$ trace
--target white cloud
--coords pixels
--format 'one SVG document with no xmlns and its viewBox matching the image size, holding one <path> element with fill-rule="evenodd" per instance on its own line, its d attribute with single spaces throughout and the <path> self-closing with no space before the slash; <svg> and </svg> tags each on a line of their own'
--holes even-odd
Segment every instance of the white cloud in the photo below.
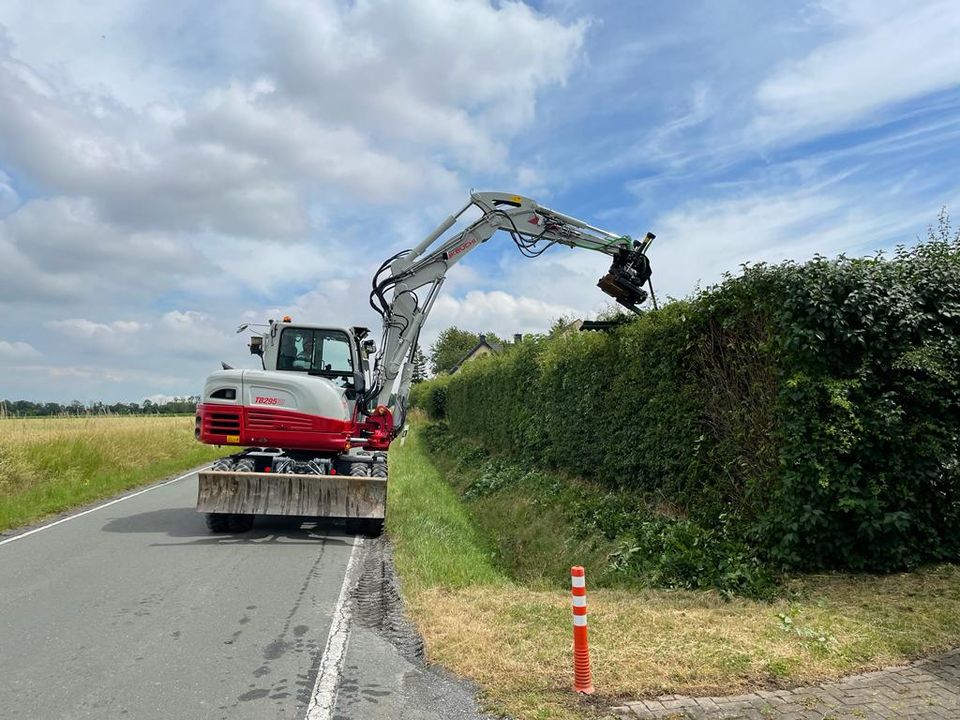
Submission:
<svg viewBox="0 0 960 720">
<path fill-rule="evenodd" d="M 131 369 L 156 364 L 167 368 L 185 360 L 204 359 L 213 367 L 216 358 L 230 353 L 239 346 L 225 328 L 232 320 L 219 320 L 206 313 L 193 310 L 171 310 L 148 322 L 130 319 L 101 322 L 80 318 L 46 321 L 45 327 L 72 341 L 69 356 L 76 359 L 79 351 L 86 357 L 112 362 L 117 355 L 122 355 Z M 62 349 L 62 342 L 54 340 L 55 344 Z"/>
<path fill-rule="evenodd" d="M 152 339 L 152 344 L 158 352 L 184 357 L 207 359 L 234 349 L 234 338 L 227 330 L 228 321 L 216 318 L 206 313 L 193 310 L 171 310 L 161 316 L 156 325 L 156 334 Z"/>
<path fill-rule="evenodd" d="M 31 0 L 5 0 L 0 11 L 0 48 L 5 34 L 8 44 L 16 46 L 18 56 L 49 79 L 43 84 L 49 87 L 62 86 L 80 87 L 106 105 L 112 97 L 127 107 L 141 108 L 179 93 L 192 84 L 188 74 L 176 71 L 178 57 L 156 53 L 157 45 L 177 31 L 185 41 L 189 39 L 191 24 L 198 21 L 197 13 L 139 0 L 99 0 L 81 7 L 70 0 L 45 0 L 43 13 L 39 15 Z M 219 26 L 205 28 L 208 34 Z"/>
<path fill-rule="evenodd" d="M 186 386 L 196 386 L 202 382 L 202 378 L 189 378 L 135 368 L 115 367 L 100 365 L 91 366 L 87 365 L 22 365 L 8 367 L 9 371 L 31 376 L 45 383 L 54 382 L 63 397 L 75 397 L 82 392 L 86 394 L 93 386 L 99 394 L 110 385 L 142 384 L 149 383 L 153 386 L 175 389 Z M 77 381 L 83 381 L 83 386 L 77 387 Z M 92 399 L 97 396 L 90 396 L 86 399 Z"/>
<path fill-rule="evenodd" d="M 249 236 L 286 236 L 304 233 L 306 225 L 302 203 L 292 178 L 286 178 L 268 165 L 270 160 L 204 137 L 195 142 L 177 139 L 174 129 L 120 106 L 103 115 L 92 111 L 89 100 L 77 89 L 50 97 L 22 79 L 24 74 L 11 71 L 24 65 L 0 55 L 0 95 L 5 109 L 0 115 L 0 156 L 32 181 L 43 185 L 52 194 L 59 193 L 75 204 L 81 200 L 101 221 L 140 232 L 161 231 L 184 232 L 220 232 Z"/>
<path fill-rule="evenodd" d="M 272 62 L 280 88 L 309 102 L 313 113 L 337 124 L 347 123 L 368 129 L 371 134 L 420 147 L 442 150 L 477 170 L 499 166 L 507 159 L 505 140 L 533 120 L 537 92 L 546 85 L 563 82 L 578 57 L 585 30 L 584 23 L 563 24 L 518 2 L 491 3 L 484 0 L 457 2 L 374 0 L 346 5 L 298 0 L 275 0 L 268 15 L 268 30 L 274 37 Z"/>
<path fill-rule="evenodd" d="M 80 318 L 46 322 L 47 326 L 75 339 L 86 339 L 101 340 L 134 334 L 145 328 L 144 324 L 129 320 L 119 320 L 108 323 L 100 323 Z"/>
<path fill-rule="evenodd" d="M 101 323 L 82 318 L 71 318 L 71 319 L 48 321 L 45 326 L 74 341 L 89 351 L 105 355 L 113 355 L 120 353 L 127 355 L 136 353 L 142 349 L 141 331 L 146 329 L 147 325 L 131 320 L 118 320 L 107 323 Z M 76 345 L 72 345 L 68 354 L 72 356 L 76 350 Z"/>
<path fill-rule="evenodd" d="M 514 333 L 539 333 L 548 330 L 553 320 L 563 315 L 579 315 L 580 309 L 563 301 L 555 303 L 524 295 L 521 289 L 488 291 L 476 289 L 477 277 L 463 265 L 457 265 L 454 274 L 458 282 L 444 285 L 424 326 L 421 337 L 421 346 L 428 349 L 441 330 L 452 325 L 475 332 L 492 331 L 502 337 L 512 337 Z M 304 294 L 289 306 L 282 309 L 251 311 L 244 313 L 244 320 L 263 322 L 269 317 L 278 318 L 284 314 L 290 314 L 294 320 L 334 326 L 362 325 L 372 329 L 374 338 L 379 341 L 380 320 L 367 305 L 366 300 L 369 289 L 369 278 L 359 277 L 346 281 L 331 282 L 318 289 Z M 591 282 L 593 300 L 604 297 L 596 287 Z M 238 349 L 241 341 L 231 340 Z"/>
<path fill-rule="evenodd" d="M 579 59 L 586 26 L 575 21 L 560 22 L 521 3 L 489 0 L 366 0 L 359 2 L 273 0 L 223 7 L 203 3 L 187 11 L 137 0 L 82 7 L 64 0 L 51 0 L 40 14 L 28 0 L 8 0 L 0 9 L 0 334 L 14 330 L 13 315 L 29 311 L 37 329 L 24 336 L 49 358 L 67 339 L 72 355 L 61 377 L 87 378 L 87 368 L 113 367 L 111 357 L 120 355 L 128 368 L 116 387 L 129 383 L 128 398 L 165 390 L 144 377 L 201 377 L 221 357 L 235 363 L 243 342 L 231 334 L 242 313 L 269 305 L 335 324 L 376 323 L 365 303 L 370 274 L 384 257 L 414 241 L 461 201 L 467 185 L 514 174 L 508 151 L 517 134 L 531 127 L 542 92 L 563 83 Z M 57 371 L 39 364 L 16 380 L 43 395 L 55 386 L 39 380 Z M 139 323 L 139 332 L 126 334 L 121 322 Z"/>
<path fill-rule="evenodd" d="M 258 158 L 263 178 L 279 177 L 336 192 L 343 197 L 358 197 L 374 202 L 393 202 L 410 198 L 424 192 L 450 191 L 456 185 L 453 174 L 435 162 L 414 157 L 404 159 L 374 147 L 369 137 L 357 130 L 358 122 L 345 126 L 331 126 L 311 116 L 303 107 L 302 97 L 293 99 L 278 93 L 273 81 L 261 79 L 246 86 L 234 85 L 211 92 L 177 131 L 177 138 L 188 143 L 223 147 L 237 156 Z"/>
<path fill-rule="evenodd" d="M 133 290 L 158 289 L 186 275 L 205 270 L 200 257 L 183 238 L 163 233 L 124 230 L 103 220 L 92 203 L 84 198 L 58 198 L 31 200 L 0 221 L 0 302 L 20 303 L 41 300 L 75 299 L 99 294 L 103 297 Z"/>
<path fill-rule="evenodd" d="M 93 53 L 112 68 L 96 84 L 70 67 L 57 48 L 22 47 L 27 40 L 43 43 L 32 15 L 18 3 L 0 15 L 0 22 L 16 22 L 11 41 L 0 44 L 0 156 L 50 192 L 84 196 L 104 222 L 141 230 L 206 233 L 263 238 L 304 238 L 310 229 L 308 197 L 324 197 L 327 203 L 397 203 L 438 196 L 451 197 L 460 184 L 454 167 L 500 168 L 506 159 L 506 142 L 532 120 L 538 91 L 563 81 L 578 56 L 584 27 L 562 24 L 518 3 L 492 4 L 484 0 L 455 3 L 380 1 L 353 4 L 277 0 L 264 9 L 256 38 L 260 51 L 252 54 L 233 81 L 182 96 L 165 92 L 163 83 L 144 83 L 158 94 L 151 103 L 125 104 L 128 71 L 103 46 L 102 38 L 66 38 L 78 56 Z M 124 38 L 145 32 L 131 12 L 119 12 L 103 29 Z M 90 20 L 83 9 L 62 6 L 62 14 L 82 25 Z M 524 36 L 523 42 L 505 42 L 504 27 Z M 145 62 L 151 70 L 162 66 L 155 56 Z M 177 79 L 162 71 L 159 75 L 173 86 Z M 211 46 L 211 55 L 228 50 Z"/>
<path fill-rule="evenodd" d="M 892 198 L 885 198 L 887 206 L 868 206 L 853 200 L 835 184 L 826 183 L 809 188 L 760 190 L 708 201 L 690 202 L 664 214 L 656 220 L 658 239 L 652 252 L 655 286 L 659 294 L 680 297 L 688 295 L 698 286 L 702 287 L 718 281 L 724 272 L 736 272 L 742 263 L 779 262 L 785 260 L 806 260 L 818 253 L 829 256 L 845 252 L 855 254 L 871 251 L 888 244 L 908 240 L 935 212 L 935 207 L 912 212 L 901 206 Z"/>
<path fill-rule="evenodd" d="M 496 237 L 507 242 L 497 259 L 496 269 L 485 278 L 485 284 L 494 286 L 499 291 L 523 298 L 535 298 L 544 303 L 545 307 L 539 326 L 522 332 L 542 332 L 548 329 L 553 319 L 561 315 L 580 317 L 591 317 L 614 302 L 596 286 L 597 280 L 609 270 L 612 258 L 601 253 L 556 246 L 537 259 L 523 258 L 512 246 L 508 237 L 502 235 Z"/>
<path fill-rule="evenodd" d="M 20 201 L 19 195 L 13 187 L 9 177 L 0 169 L 0 217 L 12 211 L 19 205 Z"/>
<path fill-rule="evenodd" d="M 803 58 L 781 65 L 757 89 L 758 115 L 748 135 L 758 134 L 769 139 L 796 139 L 841 128 L 893 104 L 960 84 L 960 53 L 951 51 L 960 35 L 960 15 L 953 0 L 902 1 L 878 3 L 867 0 L 824 0 L 817 18 L 823 22 L 825 32 L 835 32 L 839 36 L 818 46 Z"/>
<path fill-rule="evenodd" d="M 567 305 L 550 303 L 536 298 L 516 295 L 503 291 L 487 291 L 473 290 L 458 298 L 449 294 L 441 295 L 436 301 L 427 330 L 424 334 L 423 345 L 428 348 L 440 330 L 453 325 L 465 330 L 477 332 L 491 331 L 502 337 L 511 338 L 516 333 L 542 333 L 549 329 L 551 322 L 558 317 L 576 315 L 577 309 Z"/>
<path fill-rule="evenodd" d="M 28 343 L 20 341 L 10 341 L 0 340 L 0 361 L 22 361 L 37 358 L 41 355 L 33 346 Z"/>
</svg>

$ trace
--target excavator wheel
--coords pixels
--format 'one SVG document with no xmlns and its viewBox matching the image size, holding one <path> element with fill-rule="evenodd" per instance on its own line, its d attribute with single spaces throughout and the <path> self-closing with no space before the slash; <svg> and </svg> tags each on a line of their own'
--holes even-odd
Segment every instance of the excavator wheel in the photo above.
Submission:
<svg viewBox="0 0 960 720">
<path fill-rule="evenodd" d="M 229 531 L 236 533 L 245 533 L 252 529 L 254 522 L 254 515 L 250 514 L 233 514 L 229 516 Z"/>
<path fill-rule="evenodd" d="M 245 514 L 211 513 L 207 513 L 205 519 L 208 530 L 214 533 L 243 533 L 248 531 L 252 528 L 254 521 L 254 516 Z"/>
<path fill-rule="evenodd" d="M 384 519 L 348 518 L 345 523 L 345 529 L 348 534 L 361 535 L 372 538 L 378 537 L 383 533 Z"/>
<path fill-rule="evenodd" d="M 384 523 L 383 519 L 369 519 L 364 522 L 363 534 L 369 537 L 374 538 L 378 537 L 383 533 Z"/>
<path fill-rule="evenodd" d="M 230 515 L 223 513 L 207 513 L 205 519 L 208 530 L 214 533 L 225 533 L 230 531 Z"/>
<path fill-rule="evenodd" d="M 385 519 L 368 519 L 365 523 L 364 534 L 369 537 L 375 538 L 380 536 L 383 532 Z M 388 474 L 388 467 L 386 462 L 375 462 L 370 467 L 370 473 L 372 477 L 383 478 L 387 478 Z"/>
<path fill-rule="evenodd" d="M 354 463 L 350 463 L 349 468 L 349 475 L 356 477 L 364 477 L 369 476 L 369 467 L 368 463 L 356 462 Z"/>
<path fill-rule="evenodd" d="M 344 523 L 344 528 L 346 533 L 352 535 L 357 535 L 362 534 L 363 530 L 362 525 L 364 520 L 357 518 L 347 518 Z"/>
</svg>

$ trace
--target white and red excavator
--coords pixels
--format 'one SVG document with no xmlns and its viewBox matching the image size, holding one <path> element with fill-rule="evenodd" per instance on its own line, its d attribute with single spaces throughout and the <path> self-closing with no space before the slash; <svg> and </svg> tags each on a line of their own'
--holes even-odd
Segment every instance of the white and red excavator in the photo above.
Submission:
<svg viewBox="0 0 960 720">
<path fill-rule="evenodd" d="M 523 256 L 536 257 L 555 244 L 601 252 L 613 257 L 611 268 L 597 283 L 602 290 L 635 313 L 648 294 L 642 287 L 650 282 L 651 268 L 646 252 L 655 235 L 636 240 L 600 229 L 518 195 L 479 191 L 414 248 L 397 253 L 383 263 L 373 277 L 370 304 L 382 319 L 382 337 L 379 350 L 364 327 L 334 327 L 297 323 L 286 317 L 269 323 L 250 339 L 250 352 L 261 357 L 262 370 L 224 368 L 208 376 L 196 415 L 196 436 L 202 443 L 245 448 L 200 472 L 197 510 L 206 513 L 207 525 L 212 532 L 246 532 L 257 515 L 343 518 L 357 530 L 375 534 L 381 530 L 386 513 L 387 449 L 404 426 L 418 336 L 451 267 L 501 229 L 511 236 Z M 479 209 L 480 217 L 447 239 L 442 238 L 470 209 Z"/>
</svg>

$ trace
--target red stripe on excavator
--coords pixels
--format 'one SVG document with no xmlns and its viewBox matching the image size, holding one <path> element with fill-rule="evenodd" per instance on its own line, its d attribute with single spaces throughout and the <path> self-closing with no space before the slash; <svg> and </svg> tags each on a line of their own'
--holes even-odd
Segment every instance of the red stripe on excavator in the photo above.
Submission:
<svg viewBox="0 0 960 720">
<path fill-rule="evenodd" d="M 197 414 L 200 419 L 200 433 L 198 439 L 207 444 L 249 446 L 274 446 L 287 449 L 318 450 L 336 452 L 342 451 L 351 436 L 356 433 L 357 426 L 355 422 L 334 419 L 283 409 L 261 406 L 253 407 L 204 403 L 198 406 Z M 229 435 L 239 439 L 232 442 L 228 440 Z"/>
</svg>

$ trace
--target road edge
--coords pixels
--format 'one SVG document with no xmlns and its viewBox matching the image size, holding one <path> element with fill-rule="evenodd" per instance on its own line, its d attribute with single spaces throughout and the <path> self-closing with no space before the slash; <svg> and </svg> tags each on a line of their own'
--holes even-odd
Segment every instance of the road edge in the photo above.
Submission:
<svg viewBox="0 0 960 720">
<path fill-rule="evenodd" d="M 326 644 L 320 658 L 316 680 L 304 720 L 330 720 L 335 710 L 344 657 L 346 653 L 350 632 L 353 600 L 352 592 L 358 580 L 358 574 L 362 564 L 359 560 L 363 554 L 364 540 L 362 536 L 355 536 L 340 592 L 333 613 Z"/>
<path fill-rule="evenodd" d="M 166 476 L 147 485 L 138 487 L 113 496 L 106 499 L 101 498 L 94 502 L 79 506 L 48 516 L 43 520 L 14 528 L 0 531 L 0 546 L 16 541 L 48 528 L 56 526 L 71 520 L 91 513 L 145 493 L 185 479 L 198 472 L 209 467 L 211 463 L 206 463 L 195 467 L 175 477 Z"/>
</svg>

